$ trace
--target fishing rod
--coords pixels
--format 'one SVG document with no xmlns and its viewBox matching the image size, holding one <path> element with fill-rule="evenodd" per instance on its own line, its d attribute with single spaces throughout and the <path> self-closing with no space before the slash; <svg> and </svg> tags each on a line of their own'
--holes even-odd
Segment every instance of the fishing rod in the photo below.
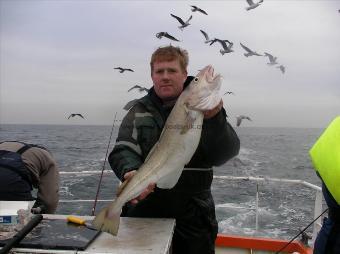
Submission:
<svg viewBox="0 0 340 254">
<path fill-rule="evenodd" d="M 328 208 L 326 209 L 316 218 L 309 224 L 303 229 L 294 237 L 285 245 L 279 250 L 276 252 L 275 253 L 275 254 L 279 254 L 282 251 L 290 244 L 301 234 L 309 227 L 318 219 L 327 211 L 328 211 Z"/>
<path fill-rule="evenodd" d="M 99 194 L 101 184 L 103 175 L 104 172 L 107 159 L 108 152 L 110 145 L 113 131 L 115 124 L 117 113 L 116 111 L 115 114 L 114 118 L 110 135 L 108 145 L 106 151 L 105 157 L 102 169 L 99 182 L 98 185 L 96 194 L 93 207 L 92 210 L 92 216 L 96 215 L 95 214 L 95 212 L 97 201 Z"/>
</svg>

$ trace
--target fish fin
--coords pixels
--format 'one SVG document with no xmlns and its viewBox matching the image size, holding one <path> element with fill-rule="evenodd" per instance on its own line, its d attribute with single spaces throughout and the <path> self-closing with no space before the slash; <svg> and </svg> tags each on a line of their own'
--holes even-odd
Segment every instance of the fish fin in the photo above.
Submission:
<svg viewBox="0 0 340 254">
<path fill-rule="evenodd" d="M 178 181 L 178 180 L 180 177 L 183 170 L 183 167 L 182 169 L 178 169 L 161 178 L 157 181 L 157 187 L 163 189 L 170 189 L 174 187 Z"/>
<path fill-rule="evenodd" d="M 120 221 L 120 211 L 119 213 L 115 213 L 110 217 L 108 217 L 109 212 L 109 208 L 112 206 L 108 206 L 100 211 L 100 212 L 95 218 L 92 223 L 93 227 L 101 231 L 107 232 L 113 235 L 117 235 L 119 227 Z"/>
</svg>

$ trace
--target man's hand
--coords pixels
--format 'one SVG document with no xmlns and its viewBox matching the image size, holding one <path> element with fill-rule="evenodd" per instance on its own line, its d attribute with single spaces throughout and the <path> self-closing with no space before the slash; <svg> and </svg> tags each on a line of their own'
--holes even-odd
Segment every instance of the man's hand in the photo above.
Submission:
<svg viewBox="0 0 340 254">
<path fill-rule="evenodd" d="M 204 113 L 204 119 L 208 119 L 213 117 L 222 109 L 223 105 L 223 101 L 221 100 L 219 104 L 214 108 L 210 110 L 208 110 L 202 113 Z"/>
<path fill-rule="evenodd" d="M 153 192 L 156 185 L 155 183 L 150 183 L 146 189 L 137 197 L 129 201 L 133 204 L 137 204 L 140 200 L 142 200 L 146 197 L 152 192 Z M 125 182 L 126 181 L 130 181 L 132 177 L 136 174 L 137 171 L 136 170 L 132 170 L 124 175 Z"/>
</svg>

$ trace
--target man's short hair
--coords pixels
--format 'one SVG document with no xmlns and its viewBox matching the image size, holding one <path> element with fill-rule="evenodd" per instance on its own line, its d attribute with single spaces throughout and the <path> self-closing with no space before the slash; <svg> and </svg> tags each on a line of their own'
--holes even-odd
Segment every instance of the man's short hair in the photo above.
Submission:
<svg viewBox="0 0 340 254">
<path fill-rule="evenodd" d="M 151 69 L 151 73 L 153 70 L 153 65 L 155 62 L 164 61 L 172 61 L 178 59 L 181 67 L 182 71 L 187 71 L 187 68 L 189 60 L 189 56 L 187 50 L 182 49 L 179 47 L 175 47 L 170 45 L 170 46 L 159 47 L 157 50 L 155 50 L 151 57 L 150 65 Z"/>
</svg>

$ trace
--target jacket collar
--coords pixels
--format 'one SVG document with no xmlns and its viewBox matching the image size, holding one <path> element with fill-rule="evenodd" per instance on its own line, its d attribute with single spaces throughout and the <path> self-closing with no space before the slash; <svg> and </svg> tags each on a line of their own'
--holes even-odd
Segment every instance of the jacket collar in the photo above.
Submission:
<svg viewBox="0 0 340 254">
<path fill-rule="evenodd" d="M 173 107 L 164 107 L 162 101 L 157 95 L 154 90 L 154 87 L 152 87 L 146 96 L 144 96 L 140 102 L 146 107 L 148 111 L 154 115 L 158 126 L 162 129 L 165 122 Z M 184 90 L 187 87 L 194 78 L 193 76 L 188 76 L 183 86 Z M 150 99 L 153 105 L 149 105 L 151 104 L 146 102 L 149 101 Z M 146 99 L 149 98 L 149 100 L 143 100 Z"/>
</svg>

